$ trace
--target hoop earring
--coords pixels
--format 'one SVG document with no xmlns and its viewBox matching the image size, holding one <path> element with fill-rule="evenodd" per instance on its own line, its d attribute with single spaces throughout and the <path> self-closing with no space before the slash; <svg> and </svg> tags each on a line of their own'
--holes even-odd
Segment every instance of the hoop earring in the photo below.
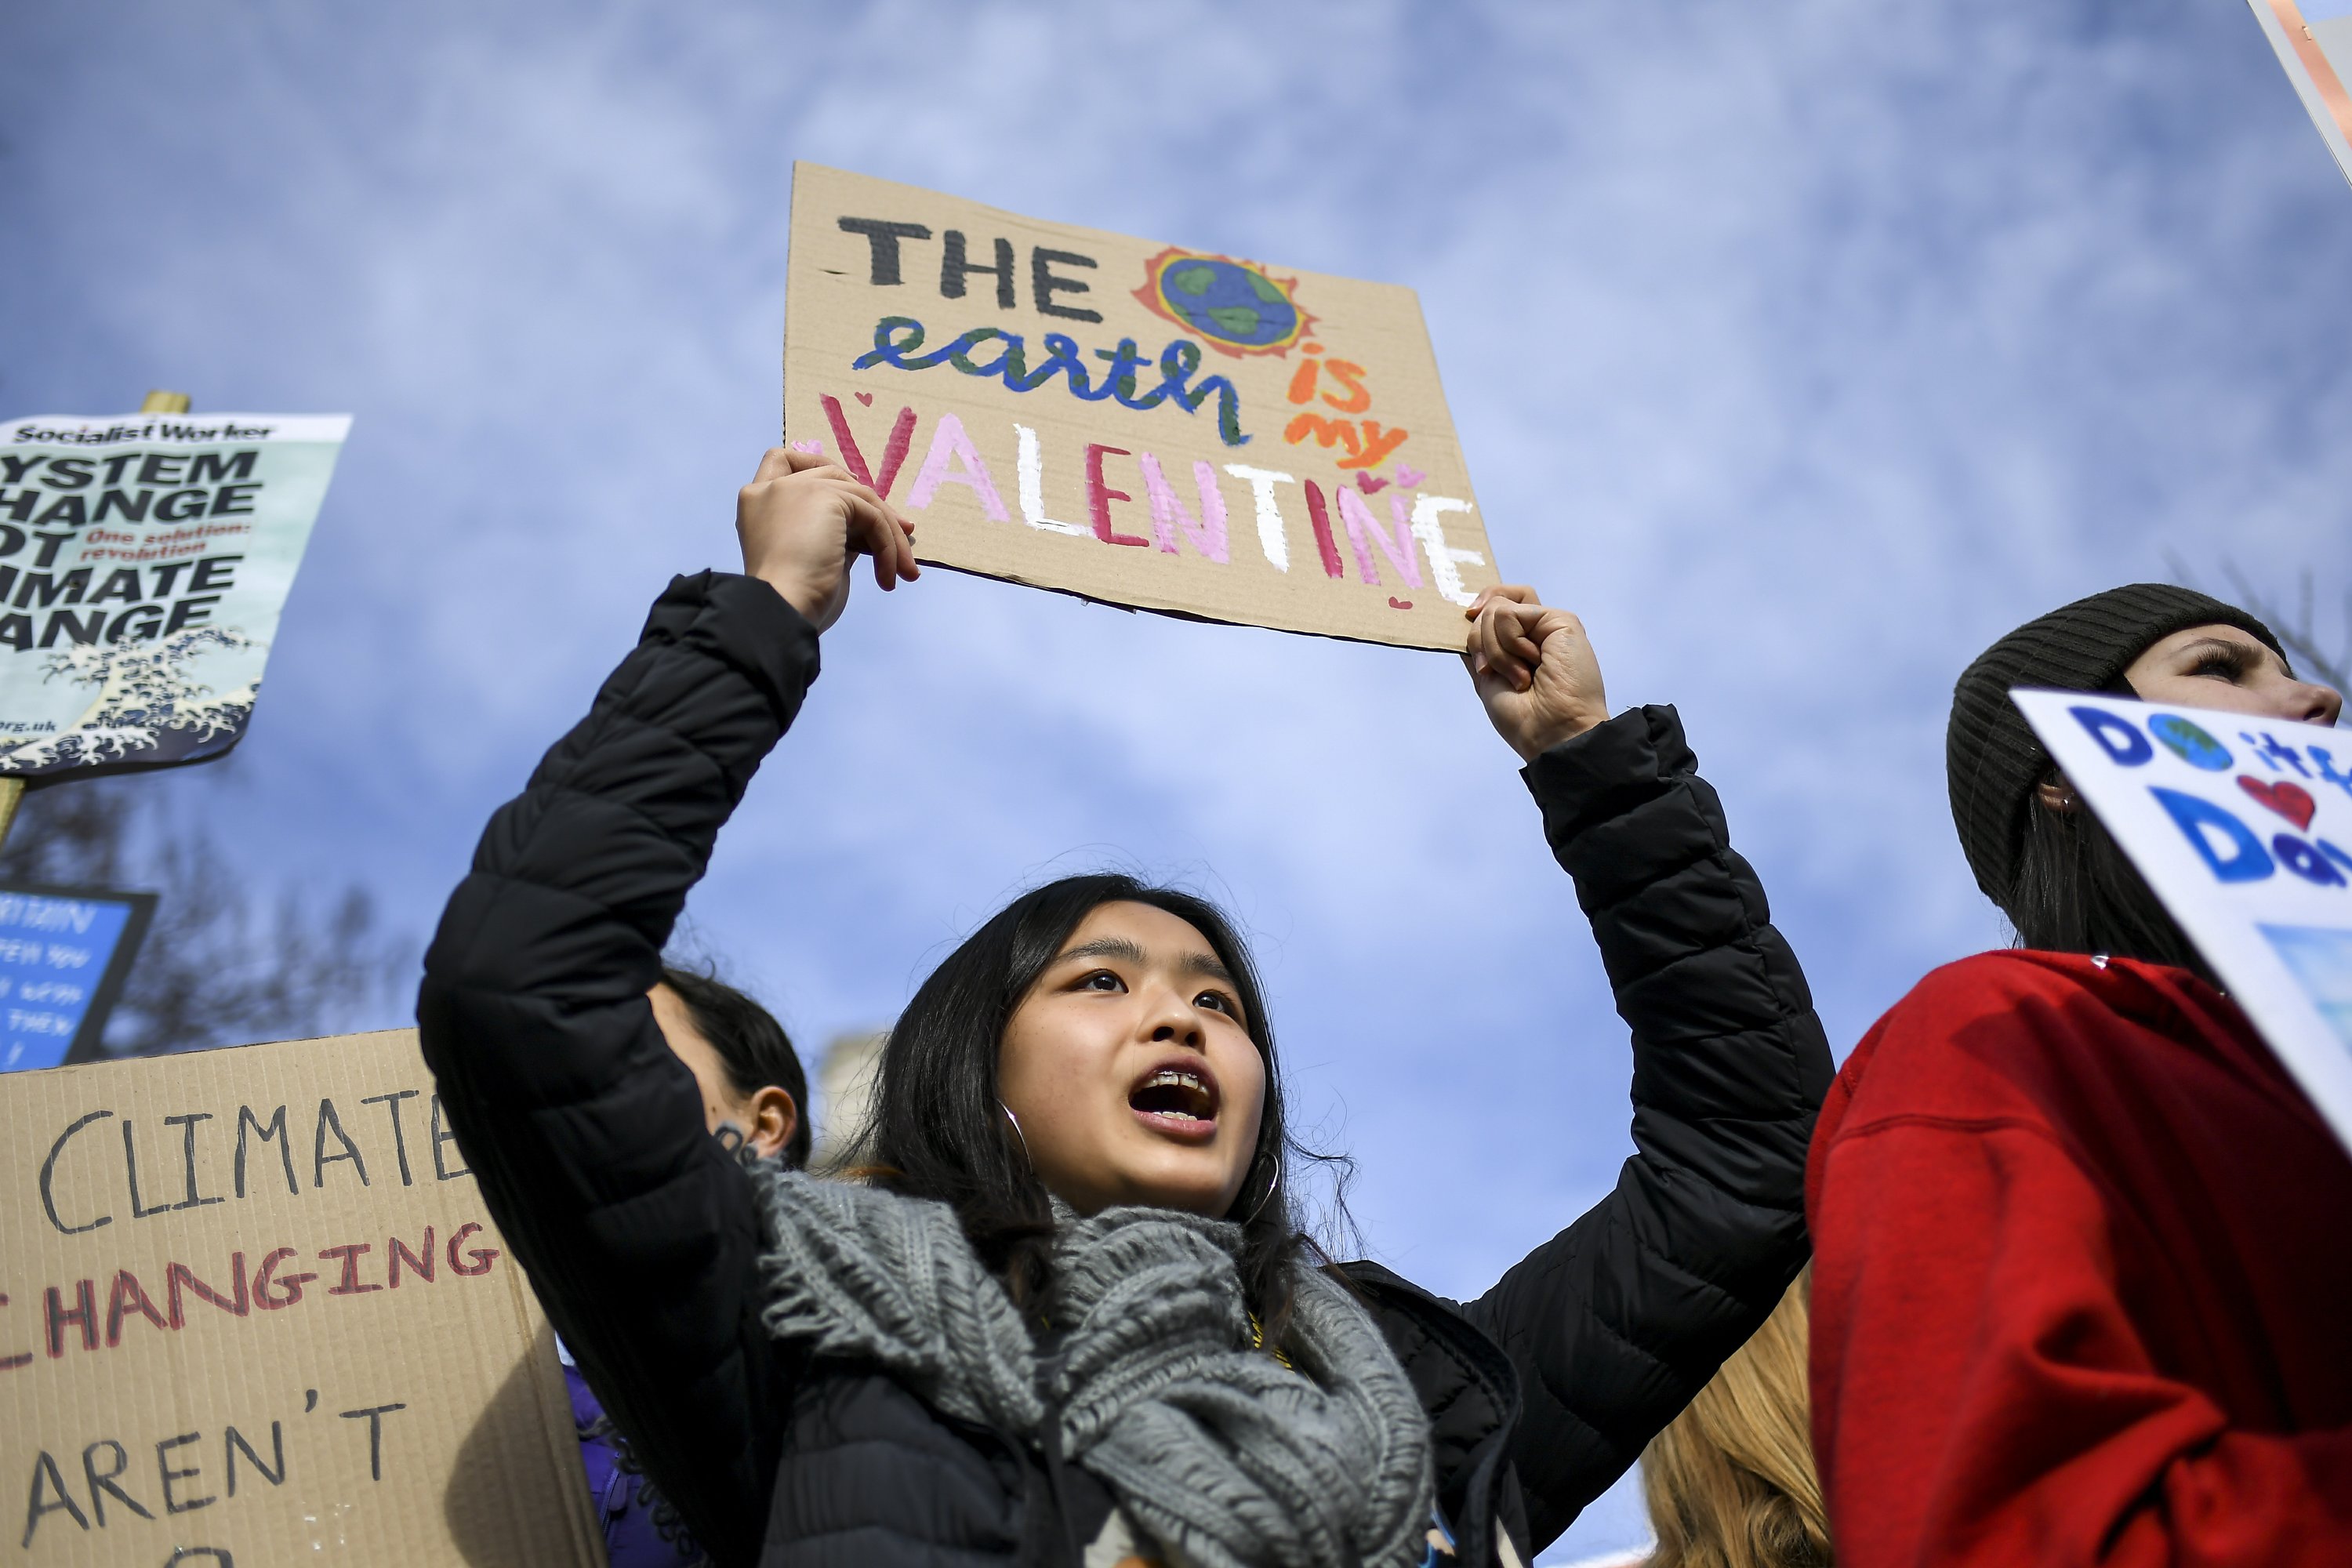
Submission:
<svg viewBox="0 0 2352 1568">
<path fill-rule="evenodd" d="M 1282 1167 L 1278 1156 L 1273 1176 L 1266 1192 L 1244 1223 L 1246 1226 L 1257 1219 L 1278 1189 L 1282 1176 Z"/>
<path fill-rule="evenodd" d="M 1025 1136 L 1014 1113 L 1000 1099 L 999 1107 L 1014 1131 L 1023 1150 L 1024 1163 L 1029 1164 L 1034 1172 L 1034 1160 L 1026 1145 Z"/>
</svg>

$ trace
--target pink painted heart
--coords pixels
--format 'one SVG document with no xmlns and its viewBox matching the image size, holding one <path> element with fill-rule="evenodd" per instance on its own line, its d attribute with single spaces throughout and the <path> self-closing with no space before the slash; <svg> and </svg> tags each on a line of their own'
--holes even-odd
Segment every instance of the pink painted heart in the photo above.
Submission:
<svg viewBox="0 0 2352 1568">
<path fill-rule="evenodd" d="M 2307 829 L 2315 811 L 2315 803 L 2309 793 L 2293 783 L 2284 781 L 2266 782 L 2241 773 L 2236 781 L 2242 789 L 2269 809 L 2294 823 L 2299 830 Z"/>
<path fill-rule="evenodd" d="M 1360 471 L 1357 476 L 1357 482 L 1361 490 L 1367 494 L 1376 493 L 1389 485 L 1389 480 L 1372 476 L 1368 472 Z"/>
<path fill-rule="evenodd" d="M 1402 487 L 1410 489 L 1419 486 L 1427 477 L 1426 472 L 1401 463 L 1396 470 L 1396 482 Z"/>
<path fill-rule="evenodd" d="M 870 406 L 873 401 L 874 394 L 870 392 L 857 392 L 853 395 L 862 405 Z"/>
<path fill-rule="evenodd" d="M 823 444 L 821 440 L 811 439 L 789 443 L 793 450 L 805 454 L 814 455 L 822 453 Z"/>
</svg>

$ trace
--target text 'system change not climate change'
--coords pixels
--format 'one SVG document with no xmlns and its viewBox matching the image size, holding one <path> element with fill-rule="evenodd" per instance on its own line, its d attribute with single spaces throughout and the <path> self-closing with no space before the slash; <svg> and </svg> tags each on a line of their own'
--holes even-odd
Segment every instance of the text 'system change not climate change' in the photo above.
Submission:
<svg viewBox="0 0 2352 1568">
<path fill-rule="evenodd" d="M 344 416 L 140 416 L 106 418 L 39 416 L 0 425 L 0 774 L 35 775 L 173 765 L 217 757 L 238 741 L 252 711 L 275 632 L 351 422 Z"/>
</svg>

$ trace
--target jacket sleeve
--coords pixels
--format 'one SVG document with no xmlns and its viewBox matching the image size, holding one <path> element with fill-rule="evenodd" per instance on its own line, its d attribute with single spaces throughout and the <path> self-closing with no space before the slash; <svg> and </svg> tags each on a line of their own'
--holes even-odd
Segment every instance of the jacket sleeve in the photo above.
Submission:
<svg viewBox="0 0 2352 1568">
<path fill-rule="evenodd" d="M 486 1203 L 551 1319 L 640 1461 L 704 1549 L 721 1564 L 755 1560 L 779 1449 L 777 1352 L 758 1323 L 756 1209 L 748 1175 L 706 1131 L 697 1084 L 660 1035 L 646 997 L 677 914 L 757 766 L 791 721 L 818 666 L 815 631 L 761 581 L 707 573 L 674 581 L 654 607 L 637 646 L 602 687 L 587 717 L 547 754 L 522 794 L 494 815 L 428 950 L 418 1006 L 424 1055 Z"/>
<path fill-rule="evenodd" d="M 1769 924 L 1765 895 L 1751 868 L 1731 848 L 1718 797 L 1700 776 L 1672 707 L 1633 710 L 1541 755 L 1525 771 L 1554 855 L 1574 879 L 1633 1042 L 1633 1154 L 1610 1195 L 1509 1271 L 1465 1312 L 1503 1347 L 1518 1371 L 1525 1408 L 1511 1447 L 1538 1552 L 1557 1537 L 1589 1501 L 1613 1482 L 1769 1314 L 1809 1256 L 1802 1202 L 1806 1150 L 1832 1067 L 1801 971 L 1785 939 Z"/>
<path fill-rule="evenodd" d="M 2133 1228 L 2031 1104 L 1987 1104 L 1959 1115 L 1904 1111 L 1836 1138 L 1817 1152 L 1819 1260 L 1811 1295 L 1813 1425 L 1839 1563 L 1857 1568 L 2010 1568 L 2015 1564 L 2308 1568 L 2352 1561 L 2352 1430 L 2286 1434 L 2235 1429 L 2208 1394 L 2160 1373 L 2117 1288 L 2119 1239 Z M 1965 1018 L 1958 1006 L 1923 1016 L 1906 1004 L 1855 1053 L 1860 1059 L 1893 1030 L 1926 1028 L 1945 1047 Z"/>
</svg>

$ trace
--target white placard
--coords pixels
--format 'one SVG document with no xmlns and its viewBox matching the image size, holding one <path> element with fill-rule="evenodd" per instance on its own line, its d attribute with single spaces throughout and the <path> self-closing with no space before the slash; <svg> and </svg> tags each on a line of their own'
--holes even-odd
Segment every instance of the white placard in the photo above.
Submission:
<svg viewBox="0 0 2352 1568">
<path fill-rule="evenodd" d="M 2020 689 L 2011 694 L 2079 796 L 2091 807 L 2348 1148 L 2352 1148 L 2352 733 L 2323 726 L 2130 700 L 2100 694 Z"/>
<path fill-rule="evenodd" d="M 2250 6 L 2340 171 L 2352 181 L 2352 93 L 2347 93 L 2346 80 L 2352 76 L 2352 0 L 2249 0 Z"/>
<path fill-rule="evenodd" d="M 112 417 L 45 416 L 0 423 L 0 774 L 37 775 L 141 769 L 199 762 L 223 754 L 245 733 L 280 617 L 351 421 L 346 416 L 133 415 Z"/>
</svg>

